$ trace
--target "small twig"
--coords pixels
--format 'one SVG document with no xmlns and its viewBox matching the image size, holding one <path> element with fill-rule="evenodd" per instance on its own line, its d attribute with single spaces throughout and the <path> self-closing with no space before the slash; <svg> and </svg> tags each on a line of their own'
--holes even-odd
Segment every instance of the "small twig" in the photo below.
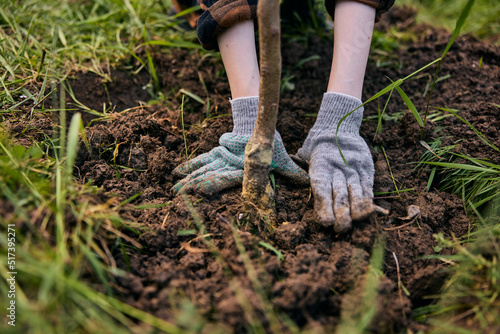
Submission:
<svg viewBox="0 0 500 334">
<path fill-rule="evenodd" d="M 476 312 L 476 308 L 475 307 L 470 309 L 469 310 L 462 313 L 458 315 L 450 320 L 450 323 L 455 323 L 475 313 Z"/>
<path fill-rule="evenodd" d="M 415 222 L 418 217 L 416 217 L 409 222 L 405 224 L 395 227 L 387 228 L 382 228 L 387 231 L 397 230 L 405 227 L 410 225 L 414 222 Z"/>
<path fill-rule="evenodd" d="M 394 257 L 397 269 L 398 283 L 398 291 L 401 303 L 402 305 L 403 303 L 401 283 L 400 269 L 398 260 L 396 255 L 395 252 L 392 252 L 393 256 Z"/>
<path fill-rule="evenodd" d="M 397 193 L 398 193 L 398 196 L 400 196 L 399 190 L 396 184 L 395 178 L 394 178 L 390 164 L 384 148 L 385 147 L 381 146 L 386 162 L 392 179 L 394 185 Z"/>
<path fill-rule="evenodd" d="M 101 245 L 105 252 L 110 263 L 110 266 L 115 269 L 117 268 L 116 262 L 113 256 L 108 247 L 106 242 L 102 236 L 99 236 L 99 240 L 101 244 Z"/>
<path fill-rule="evenodd" d="M 226 223 L 231 231 L 234 230 L 236 230 L 239 234 L 244 235 L 252 235 L 252 234 L 248 232 L 242 231 L 233 226 L 228 220 L 218 213 L 217 214 L 218 218 L 221 219 L 222 222 Z"/>
<path fill-rule="evenodd" d="M 42 55 L 41 59 L 36 75 L 35 80 L 37 80 L 42 70 L 44 63 L 44 62 L 46 55 L 46 50 L 44 49 L 42 49 Z"/>
<path fill-rule="evenodd" d="M 102 226 L 109 231 L 114 234 L 122 238 L 128 242 L 129 242 L 137 248 L 140 249 L 144 248 L 143 247 L 141 244 L 134 239 L 115 229 L 109 225 L 107 224 L 103 224 Z"/>
<path fill-rule="evenodd" d="M 413 223 L 417 218 L 416 218 L 411 221 L 405 224 L 399 226 L 393 227 L 384 227 L 384 230 L 389 231 L 393 231 L 398 230 L 409 225 Z"/>
<path fill-rule="evenodd" d="M 382 199 L 386 199 L 399 198 L 400 196 L 398 195 L 396 196 L 390 196 L 376 197 L 372 198 L 375 200 Z"/>
<path fill-rule="evenodd" d="M 162 223 L 161 228 L 164 229 L 164 225 L 165 225 L 168 218 L 170 214 L 170 212 L 168 212 L 164 219 Z"/>
<path fill-rule="evenodd" d="M 436 154 L 428 144 L 422 140 L 421 139 L 420 144 L 425 148 L 430 151 L 433 155 L 440 159 L 444 159 L 443 158 Z"/>
<path fill-rule="evenodd" d="M 421 130 L 420 139 L 422 140 L 424 135 L 426 122 L 428 117 L 429 110 L 430 104 L 435 86 L 438 74 L 440 70 L 443 57 L 443 55 L 439 60 L 433 79 L 426 106 L 424 118 L 423 122 L 423 126 Z"/>
<path fill-rule="evenodd" d="M 188 150 L 187 143 L 186 133 L 185 129 L 184 120 L 184 96 L 186 95 L 182 95 L 181 108 L 180 110 L 181 122 L 183 137 L 185 150 L 187 165 L 188 163 L 188 173 L 191 173 L 189 162 Z"/>
<path fill-rule="evenodd" d="M 224 218 L 221 214 L 217 213 L 217 217 L 222 221 L 228 225 L 231 226 L 231 225 L 228 220 Z"/>
<path fill-rule="evenodd" d="M 209 249 L 205 249 L 193 247 L 190 244 L 194 241 L 201 240 L 199 239 L 204 239 L 209 236 L 211 236 L 214 234 L 203 234 L 205 235 L 200 235 L 183 244 L 180 248 L 176 253 L 176 256 L 184 249 L 189 252 L 196 253 L 200 253 L 211 252 L 211 250 Z"/>
</svg>

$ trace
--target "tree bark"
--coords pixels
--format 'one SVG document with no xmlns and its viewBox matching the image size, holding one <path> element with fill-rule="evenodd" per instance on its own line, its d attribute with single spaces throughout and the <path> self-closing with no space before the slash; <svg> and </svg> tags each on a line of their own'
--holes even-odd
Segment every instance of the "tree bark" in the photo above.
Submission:
<svg viewBox="0 0 500 334">
<path fill-rule="evenodd" d="M 276 125 L 279 101 L 281 72 L 280 33 L 279 0 L 265 0 L 258 3 L 257 13 L 259 34 L 260 60 L 260 68 L 259 105 L 256 125 L 252 136 L 245 149 L 245 163 L 242 195 L 245 200 L 251 202 L 267 214 L 274 214 L 274 192 L 270 183 L 269 174 L 270 166 L 272 161 L 274 137 Z"/>
</svg>

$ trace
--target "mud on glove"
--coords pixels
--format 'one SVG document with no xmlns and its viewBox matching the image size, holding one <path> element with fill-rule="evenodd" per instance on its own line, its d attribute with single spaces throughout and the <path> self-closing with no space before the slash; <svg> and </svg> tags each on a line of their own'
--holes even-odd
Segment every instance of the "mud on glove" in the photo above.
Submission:
<svg viewBox="0 0 500 334">
<path fill-rule="evenodd" d="M 373 195 L 374 165 L 370 151 L 366 143 L 359 135 L 359 130 L 363 115 L 363 107 L 358 108 L 361 104 L 360 100 L 348 95 L 328 92 L 324 94 L 318 117 L 303 145 L 298 152 L 296 158 L 309 165 L 309 172 L 314 199 L 314 211 L 319 222 L 326 226 L 334 225 L 334 229 L 338 233 L 346 232 L 351 228 L 352 220 L 361 220 L 367 218 L 371 213 L 376 212 L 387 214 L 387 210 L 372 204 Z M 343 117 L 356 108 L 340 125 L 337 134 L 337 127 Z M 340 153 L 339 147 L 347 162 L 347 166 Z"/>
<path fill-rule="evenodd" d="M 256 122 L 258 107 L 258 97 L 247 97 L 231 100 L 234 127 L 232 132 L 223 134 L 219 140 L 220 145 L 210 151 L 180 165 L 173 171 L 174 175 L 184 177 L 172 189 L 175 194 L 181 191 L 193 191 L 210 196 L 228 188 L 242 184 L 244 172 L 244 160 L 245 148 L 252 134 Z M 275 133 L 273 157 L 271 165 L 271 170 L 289 178 L 296 183 L 303 184 L 309 183 L 309 178 L 306 172 L 295 164 L 288 155 L 278 132 Z"/>
</svg>

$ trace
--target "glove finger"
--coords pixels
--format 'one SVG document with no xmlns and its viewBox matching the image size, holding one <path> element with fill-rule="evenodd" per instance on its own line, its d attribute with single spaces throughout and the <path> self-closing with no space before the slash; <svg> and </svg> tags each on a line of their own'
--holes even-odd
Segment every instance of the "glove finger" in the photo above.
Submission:
<svg viewBox="0 0 500 334">
<path fill-rule="evenodd" d="M 373 173 L 369 173 L 364 169 L 359 171 L 359 176 L 361 181 L 361 185 L 363 197 L 372 200 L 374 196 L 373 191 L 374 176 L 373 178 L 374 171 Z"/>
<path fill-rule="evenodd" d="M 372 213 L 372 204 L 370 199 L 363 196 L 363 189 L 362 189 L 359 175 L 356 173 L 351 174 L 347 179 L 349 198 L 351 216 L 352 220 L 357 221 L 365 219 Z"/>
<path fill-rule="evenodd" d="M 374 204 L 373 203 L 373 178 L 372 174 L 365 172 L 365 170 L 361 170 L 359 173 L 360 180 L 362 180 L 360 183 L 361 192 L 364 202 L 368 203 L 370 204 L 366 204 L 369 208 L 369 213 L 365 215 L 359 219 L 364 219 L 368 217 L 372 212 L 377 212 L 386 215 L 390 214 L 388 210 Z M 353 214 L 353 220 L 360 220 L 355 218 Z"/>
<path fill-rule="evenodd" d="M 346 177 L 342 171 L 338 169 L 336 169 L 333 174 L 333 185 L 332 185 L 334 201 L 333 205 L 333 209 L 335 216 L 335 221 L 334 230 L 338 233 L 344 233 L 351 229 L 352 223 L 349 201 Z"/>
<path fill-rule="evenodd" d="M 278 166 L 277 168 L 273 168 L 274 171 L 285 177 L 289 178 L 294 182 L 298 184 L 305 185 L 306 185 L 310 183 L 310 179 L 306 171 L 301 168 L 294 163 L 290 159 L 289 163 L 286 164 L 282 166 Z"/>
<path fill-rule="evenodd" d="M 275 132 L 275 144 L 271 166 L 272 169 L 281 175 L 291 179 L 296 183 L 305 185 L 309 184 L 310 180 L 307 172 L 296 164 L 287 153 L 280 136 L 279 133 Z"/>
<path fill-rule="evenodd" d="M 193 186 L 197 183 L 196 180 L 202 181 L 205 176 L 204 173 L 210 172 L 214 170 L 224 168 L 220 160 L 216 160 L 209 163 L 194 171 L 193 173 L 189 174 L 175 184 L 171 189 L 174 194 L 177 194 L 181 189 L 186 192 L 193 188 Z"/>
<path fill-rule="evenodd" d="M 184 162 L 174 169 L 172 173 L 176 176 L 184 176 L 188 175 L 192 172 L 214 161 L 213 153 L 211 150 L 210 152 L 202 154 L 190 160 Z"/>
<path fill-rule="evenodd" d="M 362 220 L 367 218 L 374 212 L 378 212 L 386 215 L 390 213 L 387 210 L 376 205 L 372 203 L 373 194 L 373 190 L 368 191 L 366 185 L 364 188 L 360 180 L 368 180 L 364 178 L 361 178 L 357 174 L 349 178 L 348 182 L 349 196 L 349 201 L 351 205 L 351 216 L 353 220 Z"/>
<path fill-rule="evenodd" d="M 314 211 L 319 223 L 325 226 L 330 226 L 334 224 L 335 220 L 335 216 L 333 210 L 332 183 L 331 178 L 324 177 L 332 174 L 326 169 L 316 165 L 313 171 L 311 169 L 311 185 L 314 198 Z"/>
<path fill-rule="evenodd" d="M 175 192 L 197 192 L 203 195 L 212 196 L 219 192 L 224 190 L 232 186 L 232 185 L 228 180 L 232 179 L 233 172 L 238 171 L 243 174 L 243 170 L 237 170 L 232 167 L 224 167 L 224 168 L 211 171 L 207 172 L 199 177 L 195 178 L 192 178 L 183 184 L 176 188 L 178 190 Z M 242 177 L 240 182 L 242 182 Z"/>
<path fill-rule="evenodd" d="M 244 172 L 243 170 L 227 168 L 225 172 L 220 173 L 219 171 L 210 172 L 203 180 L 195 185 L 195 190 L 200 193 L 206 196 L 210 197 L 223 190 L 238 186 L 242 184 L 243 180 Z"/>
<path fill-rule="evenodd" d="M 307 168 L 308 164 L 308 162 L 304 159 L 297 153 L 298 154 L 294 154 L 290 155 L 290 157 L 294 163 L 301 167 L 302 168 Z"/>
</svg>

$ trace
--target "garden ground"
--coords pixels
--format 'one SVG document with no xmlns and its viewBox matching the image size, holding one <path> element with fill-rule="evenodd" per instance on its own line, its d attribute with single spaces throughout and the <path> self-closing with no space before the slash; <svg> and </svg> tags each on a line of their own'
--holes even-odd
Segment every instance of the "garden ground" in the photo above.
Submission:
<svg viewBox="0 0 500 334">
<path fill-rule="evenodd" d="M 436 235 L 446 238 L 467 236 L 474 224 L 467 214 L 460 196 L 437 189 L 444 174 L 434 173 L 432 167 L 419 165 L 423 157 L 439 159 L 438 148 L 453 146 L 450 150 L 500 165 L 500 157 L 465 123 L 443 108 L 455 109 L 494 145 L 500 146 L 499 92 L 500 88 L 500 48 L 466 35 L 458 38 L 443 62 L 432 97 L 424 132 L 405 103 L 395 92 L 388 103 L 381 129 L 377 134 L 378 119 L 387 95 L 366 105 L 361 133 L 371 149 L 375 164 L 375 203 L 390 210 L 390 216 L 372 216 L 369 221 L 357 222 L 350 233 L 338 235 L 314 222 L 312 193 L 309 187 L 299 187 L 275 174 L 277 225 L 272 229 L 264 228 L 256 216 L 247 216 L 238 188 L 228 190 L 212 198 L 197 195 L 173 196 L 169 189 L 178 181 L 170 172 L 188 156 L 193 157 L 218 146 L 218 138 L 232 127 L 229 101 L 230 94 L 220 59 L 184 49 L 156 50 L 152 53 L 160 88 L 166 99 L 148 104 L 149 95 L 144 88 L 151 78 L 144 71 L 132 77 L 124 67 L 111 70 L 111 81 L 105 82 L 98 75 L 88 72 L 74 72 L 69 82 L 77 100 L 91 109 L 102 110 L 104 104 L 112 109 L 105 121 L 93 120 L 86 130 L 90 151 L 81 141 L 76 161 L 76 175 L 80 183 L 90 183 L 103 189 L 106 197 L 123 201 L 131 198 L 136 208 L 119 212 L 147 229 L 139 234 L 128 230 L 123 232 L 140 244 L 127 243 L 125 250 L 110 242 L 109 247 L 115 266 L 127 273 L 113 278 L 111 287 L 116 297 L 131 305 L 189 330 L 209 332 L 217 329 L 244 332 L 261 327 L 276 329 L 269 305 L 278 311 L 282 327 L 290 331 L 294 327 L 328 332 L 371 314 L 368 331 L 383 333 L 428 330 L 428 324 L 416 320 L 416 310 L 434 302 L 433 296 L 440 292 L 449 274 L 447 262 L 434 255 L 448 255 L 453 251 L 443 247 Z M 313 123 L 327 82 L 332 47 L 328 39 L 310 36 L 306 39 L 284 39 L 282 45 L 284 82 L 277 127 L 290 154 L 296 153 Z M 399 48 L 374 49 L 374 58 L 368 65 L 364 90 L 364 101 L 399 78 L 403 78 L 438 58 L 450 39 L 449 32 L 414 22 L 412 11 L 396 7 L 377 27 L 382 32 L 396 27 L 409 36 Z M 33 140 L 52 135 L 53 116 L 41 114 L 30 120 L 6 116 L 5 125 L 20 143 L 29 146 Z M 435 66 L 410 78 L 402 86 L 424 118 Z M 181 311 L 194 305 L 198 316 L 190 319 L 179 318 Z M 105 290 L 96 278 L 88 277 L 89 282 L 98 290 Z M 412 205 L 420 208 L 416 216 L 407 211 Z M 88 125 L 95 116 L 83 113 L 83 118 Z M 79 108 L 69 96 L 66 106 Z M 141 209 L 136 206 L 161 205 L 165 206 Z"/>
</svg>

